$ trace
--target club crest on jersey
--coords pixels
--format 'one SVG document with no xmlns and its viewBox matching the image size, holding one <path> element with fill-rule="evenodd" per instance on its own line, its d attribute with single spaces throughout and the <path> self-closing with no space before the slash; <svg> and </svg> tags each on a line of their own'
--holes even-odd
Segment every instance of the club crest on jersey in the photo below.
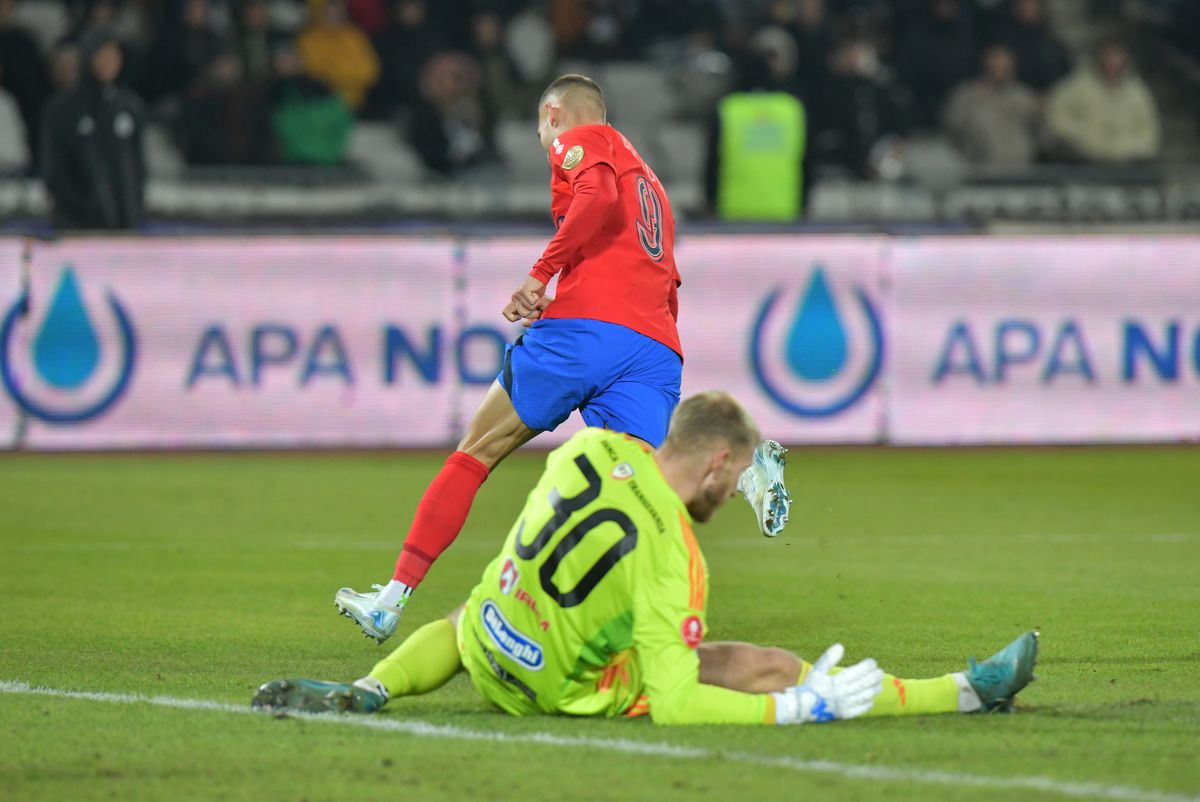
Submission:
<svg viewBox="0 0 1200 802">
<path fill-rule="evenodd" d="M 613 467 L 611 474 L 612 478 L 617 480 L 622 481 L 632 478 L 635 473 L 631 465 L 627 462 L 622 462 Z"/>
<path fill-rule="evenodd" d="M 544 665 L 544 653 L 540 644 L 511 625 L 494 602 L 489 599 L 483 602 L 480 609 L 481 622 L 489 637 L 499 650 L 522 667 L 532 671 L 540 671 Z"/>
<path fill-rule="evenodd" d="M 562 168 L 569 171 L 578 166 L 582 161 L 584 157 L 584 150 L 581 146 L 577 145 L 569 149 L 563 159 L 562 164 Z"/>
<path fill-rule="evenodd" d="M 703 626 L 699 616 L 692 615 L 685 618 L 681 625 L 681 634 L 684 641 L 687 646 L 694 649 L 701 643 L 703 636 Z"/>
<path fill-rule="evenodd" d="M 500 574 L 499 583 L 499 588 L 502 594 L 509 595 L 516 585 L 519 579 L 519 572 L 512 558 L 508 558 L 505 563 Z"/>
</svg>

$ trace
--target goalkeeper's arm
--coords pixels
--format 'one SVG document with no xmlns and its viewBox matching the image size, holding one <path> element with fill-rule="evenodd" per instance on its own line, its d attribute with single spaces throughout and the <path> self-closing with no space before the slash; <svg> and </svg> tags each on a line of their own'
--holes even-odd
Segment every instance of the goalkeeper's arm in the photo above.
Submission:
<svg viewBox="0 0 1200 802">
<path fill-rule="evenodd" d="M 669 578 L 660 575 L 658 580 L 641 586 L 635 617 L 634 638 L 653 722 L 660 724 L 790 724 L 851 718 L 867 712 L 880 689 L 883 674 L 870 659 L 830 675 L 844 652 L 840 644 L 830 648 L 814 665 L 803 684 L 774 693 L 746 693 L 699 682 L 700 659 L 695 649 L 705 630 L 703 612 L 676 601 L 678 594 Z"/>
</svg>

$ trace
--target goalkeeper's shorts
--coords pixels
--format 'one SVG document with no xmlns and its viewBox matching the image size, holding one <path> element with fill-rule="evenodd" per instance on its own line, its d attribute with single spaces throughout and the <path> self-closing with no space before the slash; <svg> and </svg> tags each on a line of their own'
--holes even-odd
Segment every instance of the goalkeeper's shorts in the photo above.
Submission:
<svg viewBox="0 0 1200 802">
<path fill-rule="evenodd" d="M 645 715 L 649 710 L 644 691 L 641 668 L 635 651 L 630 649 L 614 654 L 602 670 L 584 670 L 578 679 L 571 679 L 555 667 L 562 664 L 549 655 L 542 670 L 531 672 L 517 665 L 492 643 L 480 620 L 480 606 L 486 599 L 474 592 L 458 620 L 457 638 L 462 663 L 477 690 L 483 698 L 512 715 L 554 714 L 613 717 Z"/>
</svg>

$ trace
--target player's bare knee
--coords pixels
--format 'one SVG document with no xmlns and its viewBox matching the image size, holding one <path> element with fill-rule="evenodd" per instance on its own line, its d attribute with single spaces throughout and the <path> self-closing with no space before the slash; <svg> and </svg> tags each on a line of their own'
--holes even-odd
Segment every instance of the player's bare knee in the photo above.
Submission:
<svg viewBox="0 0 1200 802">
<path fill-rule="evenodd" d="M 493 469 L 510 454 L 530 438 L 520 431 L 502 432 L 493 429 L 482 434 L 468 433 L 459 444 L 458 451 L 464 452 L 485 465 L 489 471 Z"/>
</svg>

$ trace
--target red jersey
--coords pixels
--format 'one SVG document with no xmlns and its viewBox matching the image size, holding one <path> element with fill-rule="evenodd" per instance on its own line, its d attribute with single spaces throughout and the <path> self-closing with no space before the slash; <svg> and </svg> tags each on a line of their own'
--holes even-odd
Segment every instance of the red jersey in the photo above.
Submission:
<svg viewBox="0 0 1200 802">
<path fill-rule="evenodd" d="M 608 125 L 575 126 L 554 141 L 549 157 L 551 165 L 552 216 L 559 231 L 529 274 L 546 283 L 557 273 L 560 276 L 554 300 L 543 313 L 544 318 L 585 318 L 622 325 L 666 345 L 682 356 L 676 324 L 679 277 L 673 255 L 674 221 L 666 193 L 656 175 L 622 134 Z"/>
</svg>

